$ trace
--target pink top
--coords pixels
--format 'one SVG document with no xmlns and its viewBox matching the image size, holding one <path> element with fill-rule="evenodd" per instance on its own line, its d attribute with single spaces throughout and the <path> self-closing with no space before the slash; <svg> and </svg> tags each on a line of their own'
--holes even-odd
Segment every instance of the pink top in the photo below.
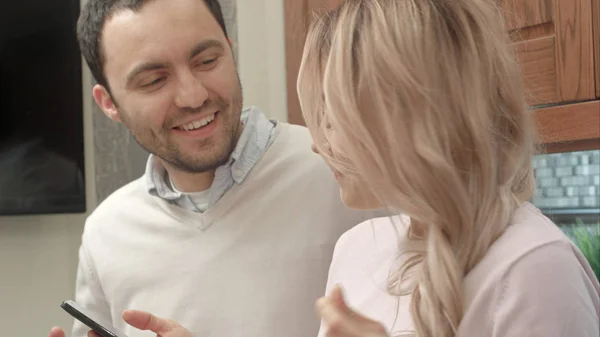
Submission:
<svg viewBox="0 0 600 337">
<path fill-rule="evenodd" d="M 600 337 L 600 285 L 584 256 L 562 231 L 531 204 L 526 204 L 516 212 L 510 227 L 491 247 L 480 263 L 464 279 L 465 312 L 456 336 L 465 337 L 481 336 L 498 337 Z M 329 273 L 327 294 L 335 284 L 340 284 L 344 290 L 349 305 L 364 315 L 380 322 L 393 333 L 413 329 L 409 311 L 409 297 L 394 297 L 386 292 L 387 279 L 397 255 L 399 238 L 406 234 L 406 220 L 396 216 L 393 221 L 388 218 L 379 218 L 362 223 L 345 233 L 337 243 Z M 325 337 L 326 327 L 323 323 L 318 337 Z"/>
</svg>

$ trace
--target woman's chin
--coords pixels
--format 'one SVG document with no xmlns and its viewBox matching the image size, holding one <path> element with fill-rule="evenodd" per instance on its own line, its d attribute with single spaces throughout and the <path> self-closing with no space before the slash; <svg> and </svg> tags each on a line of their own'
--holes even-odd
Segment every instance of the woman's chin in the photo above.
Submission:
<svg viewBox="0 0 600 337">
<path fill-rule="evenodd" d="M 345 206 L 352 209 L 361 210 L 371 210 L 380 209 L 381 207 L 380 203 L 373 197 L 365 195 L 357 188 L 346 188 L 340 185 L 340 196 L 342 201 Z M 364 192 L 364 190 L 361 191 Z"/>
</svg>

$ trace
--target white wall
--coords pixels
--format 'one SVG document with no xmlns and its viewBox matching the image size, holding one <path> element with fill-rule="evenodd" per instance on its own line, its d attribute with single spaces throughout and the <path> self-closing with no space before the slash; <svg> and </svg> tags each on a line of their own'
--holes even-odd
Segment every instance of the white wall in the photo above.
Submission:
<svg viewBox="0 0 600 337">
<path fill-rule="evenodd" d="M 286 78 L 285 67 L 285 45 L 283 0 L 237 0 L 237 10 L 238 66 L 244 92 L 244 106 L 257 106 L 271 118 L 287 122 Z"/>
<path fill-rule="evenodd" d="M 61 301 L 74 297 L 74 286 L 80 239 L 86 214 L 80 215 L 0 216 L 0 326 L 4 337 L 45 337 L 53 326 L 58 325 L 71 329 L 72 320 L 60 307 Z M 84 71 L 83 77 L 84 89 L 84 139 L 87 209 L 91 209 L 96 203 L 95 197 L 93 157 L 89 155 L 93 153 L 93 147 L 91 113 L 91 81 L 89 72 Z"/>
</svg>

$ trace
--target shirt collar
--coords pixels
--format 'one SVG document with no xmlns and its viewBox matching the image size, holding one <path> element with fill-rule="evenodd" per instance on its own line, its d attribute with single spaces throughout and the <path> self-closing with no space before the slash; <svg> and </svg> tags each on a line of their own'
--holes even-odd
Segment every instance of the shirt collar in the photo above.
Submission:
<svg viewBox="0 0 600 337">
<path fill-rule="evenodd" d="M 227 172 L 233 179 L 235 183 L 241 184 L 267 148 L 274 128 L 274 122 L 267 119 L 266 116 L 258 109 L 253 107 L 243 111 L 241 117 L 244 128 L 235 148 L 230 157 L 227 163 L 218 168 L 217 173 Z M 151 154 L 148 159 L 145 172 L 147 189 L 150 194 L 159 197 L 168 201 L 173 201 L 181 198 L 182 193 L 173 190 L 170 186 L 168 174 L 165 167 L 157 157 Z"/>
</svg>

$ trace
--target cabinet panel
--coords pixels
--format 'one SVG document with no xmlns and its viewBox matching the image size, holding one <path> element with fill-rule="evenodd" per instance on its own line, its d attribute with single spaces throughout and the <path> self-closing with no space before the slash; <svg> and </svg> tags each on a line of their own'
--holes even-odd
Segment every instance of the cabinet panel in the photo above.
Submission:
<svg viewBox="0 0 600 337">
<path fill-rule="evenodd" d="M 596 88 L 594 70 L 594 56 L 592 28 L 592 0 L 502 0 L 501 5 L 506 19 L 507 27 L 515 43 L 518 55 L 523 67 L 524 79 L 526 87 L 530 96 L 529 103 L 535 105 L 582 101 L 593 99 L 596 94 Z"/>
<path fill-rule="evenodd" d="M 600 101 L 595 100 L 593 101 L 557 106 L 536 110 L 535 113 L 539 137 L 538 142 L 543 143 L 571 142 L 595 139 L 600 139 Z"/>
<path fill-rule="evenodd" d="M 600 97 L 600 0 L 498 0 L 506 17 L 507 29 L 510 33 L 523 69 L 523 73 L 530 104 L 536 106 L 561 104 L 585 101 Z M 285 9 L 289 123 L 304 124 L 299 107 L 296 90 L 297 75 L 307 27 L 314 10 L 335 7 L 344 0 L 284 0 Z M 583 140 L 593 135 L 592 127 L 597 120 L 599 112 L 597 108 L 576 104 L 571 107 L 560 108 L 561 114 L 559 119 L 555 109 L 540 109 L 537 114 L 542 133 L 542 138 L 545 142 Z M 573 119 L 569 125 L 582 123 L 588 126 L 587 131 L 571 128 L 567 135 L 560 131 L 560 126 L 570 115 Z M 577 136 L 578 132 L 584 132 L 583 136 Z M 577 112 L 583 108 L 587 113 Z"/>
<path fill-rule="evenodd" d="M 600 99 L 600 0 L 594 0 L 592 4 L 593 8 L 592 14 L 593 28 L 594 51 L 595 65 L 595 69 L 596 85 L 595 83 L 596 91 L 596 97 Z"/>
<path fill-rule="evenodd" d="M 556 90 L 556 60 L 555 53 L 556 45 L 554 36 L 548 36 L 540 38 L 524 43 L 517 44 L 516 49 L 519 56 L 522 67 L 522 71 L 527 87 L 527 93 L 530 102 L 542 103 L 543 102 L 554 102 L 558 101 L 558 96 Z"/>
<path fill-rule="evenodd" d="M 308 26 L 315 12 L 319 12 L 328 9 L 334 8 L 340 5 L 344 0 L 284 0 L 285 37 L 286 53 L 287 102 L 288 110 L 288 122 L 294 124 L 304 125 L 299 103 L 296 89 L 297 77 L 300 65 L 304 43 Z"/>
</svg>

